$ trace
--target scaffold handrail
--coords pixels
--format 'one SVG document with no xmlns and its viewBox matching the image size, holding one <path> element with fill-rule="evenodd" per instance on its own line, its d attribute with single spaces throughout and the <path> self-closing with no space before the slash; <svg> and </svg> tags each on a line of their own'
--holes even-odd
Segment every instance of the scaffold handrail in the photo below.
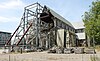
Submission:
<svg viewBox="0 0 100 61">
<path fill-rule="evenodd" d="M 21 21 L 19 25 L 11 36 L 9 40 L 5 43 L 5 47 L 6 46 L 11 42 L 11 40 L 16 33 L 20 27 L 22 23 Z M 23 18 L 20 19 L 23 20 Z"/>
<path fill-rule="evenodd" d="M 19 29 L 20 25 L 19 25 L 15 31 L 10 38 L 5 45 L 8 45 L 14 35 L 17 31 Z"/>
<path fill-rule="evenodd" d="M 16 45 L 18 46 L 19 44 L 22 40 L 25 35 L 28 31 L 32 25 L 32 22 L 30 25 L 24 33 L 23 35 Z"/>
</svg>

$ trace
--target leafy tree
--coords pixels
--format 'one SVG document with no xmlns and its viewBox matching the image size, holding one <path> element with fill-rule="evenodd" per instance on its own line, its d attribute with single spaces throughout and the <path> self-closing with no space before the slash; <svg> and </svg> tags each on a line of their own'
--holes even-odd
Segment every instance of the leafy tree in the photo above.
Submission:
<svg viewBox="0 0 100 61">
<path fill-rule="evenodd" d="M 96 42 L 96 44 L 100 44 L 100 0 L 95 0 L 97 1 L 93 1 L 91 7 L 90 5 L 90 10 L 89 11 L 84 13 L 83 17 L 84 27 L 85 25 L 85 30 L 87 34 L 90 38 L 92 41 L 93 37 Z"/>
</svg>

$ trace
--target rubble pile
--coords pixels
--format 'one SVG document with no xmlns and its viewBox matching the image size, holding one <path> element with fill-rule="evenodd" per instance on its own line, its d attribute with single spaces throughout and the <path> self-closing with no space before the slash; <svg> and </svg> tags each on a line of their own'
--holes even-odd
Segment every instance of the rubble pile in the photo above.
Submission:
<svg viewBox="0 0 100 61">
<path fill-rule="evenodd" d="M 84 48 L 74 48 L 74 53 L 77 54 L 83 54 L 84 52 Z"/>
<path fill-rule="evenodd" d="M 54 47 L 50 49 L 49 49 L 48 53 L 52 53 L 61 54 L 73 54 L 71 53 L 78 54 L 95 54 L 96 53 L 94 49 L 89 49 L 85 50 L 87 49 L 80 47 L 74 47 L 64 48 L 58 47 Z"/>
</svg>

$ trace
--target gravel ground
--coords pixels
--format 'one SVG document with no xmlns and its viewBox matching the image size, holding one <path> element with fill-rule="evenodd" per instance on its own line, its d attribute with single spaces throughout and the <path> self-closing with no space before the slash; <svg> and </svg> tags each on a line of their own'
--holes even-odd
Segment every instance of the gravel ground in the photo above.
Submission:
<svg viewBox="0 0 100 61">
<path fill-rule="evenodd" d="M 0 54 L 0 61 L 92 61 L 93 60 L 100 61 L 100 54 L 53 54 L 45 52 L 33 52 L 31 53 L 27 53 L 19 54 L 21 53 L 15 54 Z M 95 58 L 94 59 L 94 57 L 95 57 Z"/>
</svg>

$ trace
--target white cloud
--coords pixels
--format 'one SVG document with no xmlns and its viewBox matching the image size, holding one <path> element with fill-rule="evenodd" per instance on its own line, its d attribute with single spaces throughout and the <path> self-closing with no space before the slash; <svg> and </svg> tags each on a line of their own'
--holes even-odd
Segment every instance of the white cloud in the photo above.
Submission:
<svg viewBox="0 0 100 61">
<path fill-rule="evenodd" d="M 7 0 L 4 2 L 0 2 L 0 11 L 3 12 L 4 12 L 4 10 L 8 11 L 10 9 L 19 9 L 17 10 L 23 9 L 24 5 L 25 7 L 25 2 L 24 4 L 21 0 Z M 6 13 L 7 14 L 3 14 L 4 16 L 2 16 L 2 14 L 0 16 L 0 23 L 9 22 L 14 22 L 19 21 L 17 20 L 21 18 L 17 18 L 11 15 L 10 14 L 10 12 L 6 12 Z M 8 15 L 10 17 L 4 17 L 6 16 L 4 15 Z M 19 17 L 18 15 L 17 17 Z M 14 11 L 13 10 L 13 12 L 14 12 Z"/>
<path fill-rule="evenodd" d="M 21 8 L 26 5 L 20 0 L 10 0 L 5 2 L 0 3 L 0 8 L 5 9 L 16 9 Z"/>
<path fill-rule="evenodd" d="M 13 17 L 4 17 L 0 16 L 0 23 L 9 22 L 15 22 L 19 20 L 19 18 Z"/>
</svg>

